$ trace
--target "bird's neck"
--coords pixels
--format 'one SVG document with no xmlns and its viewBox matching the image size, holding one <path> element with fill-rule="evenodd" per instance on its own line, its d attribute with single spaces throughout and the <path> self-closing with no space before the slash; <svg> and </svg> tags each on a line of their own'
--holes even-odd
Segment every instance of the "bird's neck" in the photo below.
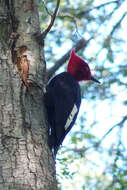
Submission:
<svg viewBox="0 0 127 190">
<path fill-rule="evenodd" d="M 80 78 L 78 72 L 77 73 L 74 69 L 73 71 L 67 71 L 77 82 L 81 81 L 78 79 Z"/>
</svg>

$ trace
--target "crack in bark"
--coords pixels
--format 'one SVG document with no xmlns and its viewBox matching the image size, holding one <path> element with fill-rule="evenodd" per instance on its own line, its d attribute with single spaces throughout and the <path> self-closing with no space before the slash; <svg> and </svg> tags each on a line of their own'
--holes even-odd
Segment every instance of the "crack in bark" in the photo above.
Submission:
<svg viewBox="0 0 127 190">
<path fill-rule="evenodd" d="M 14 7 L 13 0 L 5 0 L 5 3 L 8 9 L 8 15 L 11 25 L 13 33 L 14 31 L 15 33 L 18 26 L 18 22 L 15 16 L 15 12 Z"/>
</svg>

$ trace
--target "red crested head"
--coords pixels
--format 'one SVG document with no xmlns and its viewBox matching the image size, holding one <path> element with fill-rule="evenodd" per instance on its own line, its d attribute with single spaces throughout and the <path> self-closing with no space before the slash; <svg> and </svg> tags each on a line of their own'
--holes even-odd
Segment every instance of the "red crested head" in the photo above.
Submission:
<svg viewBox="0 0 127 190">
<path fill-rule="evenodd" d="M 92 80 L 96 82 L 101 83 L 91 75 L 91 72 L 89 66 L 83 59 L 76 55 L 75 51 L 75 47 L 74 49 L 72 49 L 70 56 L 69 62 L 67 68 L 67 72 L 69 72 L 78 82 L 81 81 Z"/>
<path fill-rule="evenodd" d="M 67 72 L 69 72 L 77 81 L 90 80 L 91 80 L 91 73 L 90 69 L 88 65 L 83 59 L 76 55 L 75 51 L 75 47 L 74 49 L 72 49 L 70 56 L 69 62 L 67 68 Z"/>
</svg>

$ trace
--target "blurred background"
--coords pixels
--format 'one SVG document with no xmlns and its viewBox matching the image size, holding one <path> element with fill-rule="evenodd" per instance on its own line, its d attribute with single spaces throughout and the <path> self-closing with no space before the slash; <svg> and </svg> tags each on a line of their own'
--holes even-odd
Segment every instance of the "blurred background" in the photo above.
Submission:
<svg viewBox="0 0 127 190">
<path fill-rule="evenodd" d="M 58 154 L 56 164 L 58 181 L 60 190 L 127 190 L 127 0 L 84 0 L 61 0 L 59 10 L 54 25 L 45 40 L 45 55 L 47 66 L 48 78 L 50 78 L 56 74 L 66 70 L 70 51 L 74 47 L 76 46 L 77 54 L 87 61 L 94 75 L 100 80 L 101 84 L 96 84 L 92 82 L 84 82 L 80 83 L 82 95 L 82 102 L 79 115 L 73 128 L 66 138 Z M 56 5 L 56 0 L 39 0 L 39 12 L 41 27 L 41 31 L 45 30 L 49 23 Z"/>
</svg>

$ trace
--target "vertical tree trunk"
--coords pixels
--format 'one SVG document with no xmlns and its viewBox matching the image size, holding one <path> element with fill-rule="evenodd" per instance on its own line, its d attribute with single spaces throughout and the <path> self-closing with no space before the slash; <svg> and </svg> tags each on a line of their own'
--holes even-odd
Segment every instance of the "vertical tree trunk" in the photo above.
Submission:
<svg viewBox="0 0 127 190">
<path fill-rule="evenodd" d="M 43 103 L 43 92 L 35 84 L 39 84 L 44 90 L 45 70 L 45 64 L 42 47 L 37 42 L 33 35 L 33 34 L 40 31 L 37 7 L 37 2 L 34 0 L 0 0 L 0 190 L 56 190 L 55 165 L 51 152 L 49 149 L 47 141 L 47 126 L 45 118 L 45 113 Z M 19 54 L 24 55 L 29 64 L 29 77 L 35 82 L 30 88 L 26 88 L 22 83 L 21 77 L 23 76 L 18 67 Z M 19 51 L 23 47 L 27 48 L 23 52 Z M 16 70 L 17 66 L 18 73 Z"/>
</svg>

